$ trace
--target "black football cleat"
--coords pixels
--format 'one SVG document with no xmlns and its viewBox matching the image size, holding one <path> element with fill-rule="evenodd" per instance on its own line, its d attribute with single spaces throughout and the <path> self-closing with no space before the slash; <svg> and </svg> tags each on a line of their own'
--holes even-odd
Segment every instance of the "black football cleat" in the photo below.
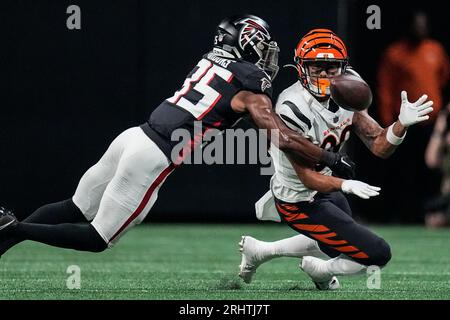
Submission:
<svg viewBox="0 0 450 320">
<path fill-rule="evenodd" d="M 0 234 L 12 228 L 17 225 L 18 221 L 12 211 L 3 207 L 0 207 Z"/>
</svg>

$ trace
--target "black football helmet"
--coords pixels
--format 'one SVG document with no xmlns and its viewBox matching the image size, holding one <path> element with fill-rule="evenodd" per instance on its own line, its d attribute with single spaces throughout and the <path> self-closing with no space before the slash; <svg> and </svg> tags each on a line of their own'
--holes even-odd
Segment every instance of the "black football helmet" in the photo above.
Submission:
<svg viewBox="0 0 450 320">
<path fill-rule="evenodd" d="M 278 58 L 279 48 L 276 43 L 272 38 L 269 32 L 269 26 L 264 20 L 256 16 L 250 15 L 243 15 L 226 18 L 219 23 L 216 35 L 214 39 L 214 48 L 221 53 L 232 56 L 237 59 L 242 59 L 256 65 L 266 72 L 273 81 L 279 69 L 278 64 Z"/>
</svg>

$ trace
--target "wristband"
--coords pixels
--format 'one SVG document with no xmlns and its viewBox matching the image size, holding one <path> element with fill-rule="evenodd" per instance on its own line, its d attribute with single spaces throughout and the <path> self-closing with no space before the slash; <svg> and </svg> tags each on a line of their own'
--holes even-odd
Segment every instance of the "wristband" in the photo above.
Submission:
<svg viewBox="0 0 450 320">
<path fill-rule="evenodd" d="M 403 141 L 406 135 L 406 131 L 405 134 L 402 136 L 404 137 L 397 137 L 393 132 L 393 128 L 395 124 L 395 123 L 389 127 L 387 131 L 386 138 L 389 143 L 393 145 L 400 145 Z"/>
</svg>

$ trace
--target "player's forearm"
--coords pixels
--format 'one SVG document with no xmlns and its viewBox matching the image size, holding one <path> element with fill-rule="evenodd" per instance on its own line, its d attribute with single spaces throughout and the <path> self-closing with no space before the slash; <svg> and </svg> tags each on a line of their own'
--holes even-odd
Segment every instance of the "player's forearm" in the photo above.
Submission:
<svg viewBox="0 0 450 320">
<path fill-rule="evenodd" d="M 306 187 L 312 190 L 315 190 L 321 193 L 328 193 L 338 191 L 340 191 L 342 187 L 343 179 L 338 178 L 331 176 L 325 176 L 319 173 L 310 170 L 310 173 L 303 177 L 302 181 Z"/>
<path fill-rule="evenodd" d="M 295 154 L 307 165 L 311 166 L 315 165 L 319 163 L 325 163 L 324 159 L 324 155 L 325 151 L 311 143 L 311 142 L 302 136 L 290 129 L 286 127 L 280 118 L 277 115 L 277 120 L 280 124 L 279 129 L 280 135 L 288 138 L 283 140 L 279 147 L 281 151 L 290 152 Z M 330 163 L 326 162 L 327 166 Z"/>
<path fill-rule="evenodd" d="M 406 128 L 401 125 L 399 121 L 395 122 L 392 127 L 383 128 L 366 112 L 355 112 L 353 119 L 353 130 L 373 154 L 377 156 L 385 159 L 392 155 L 398 146 L 395 144 L 388 141 L 398 140 L 402 138 L 406 132 Z M 388 135 L 390 135 L 390 139 L 388 139 Z"/>
<path fill-rule="evenodd" d="M 389 128 L 384 128 L 382 132 L 375 138 L 371 147 L 371 152 L 375 155 L 384 159 L 388 158 L 394 153 L 398 146 L 393 144 L 388 141 L 387 136 Z M 404 136 L 406 132 L 406 128 L 397 121 L 393 124 L 392 132 L 395 136 L 400 138 Z"/>
<path fill-rule="evenodd" d="M 262 108 L 259 106 L 255 106 L 249 105 L 247 108 L 256 124 L 260 128 L 268 130 L 268 137 L 274 145 L 276 145 L 281 151 L 289 151 L 295 154 L 299 157 L 301 162 L 311 166 L 312 165 L 323 162 L 323 149 L 319 148 L 303 137 L 294 131 L 288 128 L 277 114 L 270 108 Z"/>
<path fill-rule="evenodd" d="M 319 173 L 298 163 L 298 162 L 295 156 L 289 153 L 286 153 L 287 156 L 297 175 L 302 182 L 308 189 L 315 190 L 322 193 L 328 193 L 341 190 L 342 184 L 344 180 L 342 179 L 331 176 L 326 176 Z"/>
</svg>

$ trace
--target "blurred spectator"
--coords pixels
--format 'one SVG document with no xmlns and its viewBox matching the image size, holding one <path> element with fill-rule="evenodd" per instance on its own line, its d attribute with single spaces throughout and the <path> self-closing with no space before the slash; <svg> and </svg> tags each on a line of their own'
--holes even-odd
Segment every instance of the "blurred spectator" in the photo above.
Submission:
<svg viewBox="0 0 450 320">
<path fill-rule="evenodd" d="M 443 96 L 443 90 L 447 83 L 450 73 L 450 60 L 439 42 L 428 37 L 429 27 L 427 15 L 422 12 L 414 12 L 410 18 L 406 35 L 403 39 L 396 41 L 387 48 L 382 56 L 378 72 L 378 104 L 380 121 L 384 126 L 388 126 L 398 119 L 400 104 L 400 91 L 407 90 L 409 101 L 415 101 L 423 94 L 427 94 L 430 100 L 434 100 L 434 109 L 429 121 L 408 131 L 408 139 L 401 147 L 386 168 L 386 185 L 385 190 L 386 202 L 390 204 L 393 215 L 393 222 L 412 222 L 417 223 L 423 221 L 423 203 L 427 197 L 438 190 L 439 182 L 432 171 L 427 168 L 424 161 L 424 155 L 430 135 L 433 129 L 433 122 L 442 106 Z M 398 198 L 398 183 L 411 186 L 407 199 Z"/>
<path fill-rule="evenodd" d="M 425 13 L 421 12 L 417 12 L 413 14 L 409 31 L 404 39 L 395 42 L 387 48 L 382 58 L 378 76 L 379 112 L 381 123 L 387 126 L 397 120 L 400 109 L 400 91 L 407 90 L 409 101 L 415 101 L 424 93 L 428 94 L 429 98 L 434 101 L 434 110 L 431 116 L 431 121 L 435 118 L 442 106 L 442 91 L 448 80 L 450 73 L 450 65 L 448 57 L 443 47 L 438 41 L 428 38 L 429 27 L 428 26 L 428 19 Z"/>
<path fill-rule="evenodd" d="M 450 224 L 450 104 L 448 104 L 446 108 L 441 111 L 438 116 L 435 124 L 434 129 L 427 147 L 425 155 L 425 159 L 426 163 L 430 169 L 439 169 L 442 174 L 442 180 L 441 184 L 440 195 L 427 202 L 425 206 L 426 213 L 425 218 L 426 225 L 433 228 L 447 226 Z"/>
</svg>

